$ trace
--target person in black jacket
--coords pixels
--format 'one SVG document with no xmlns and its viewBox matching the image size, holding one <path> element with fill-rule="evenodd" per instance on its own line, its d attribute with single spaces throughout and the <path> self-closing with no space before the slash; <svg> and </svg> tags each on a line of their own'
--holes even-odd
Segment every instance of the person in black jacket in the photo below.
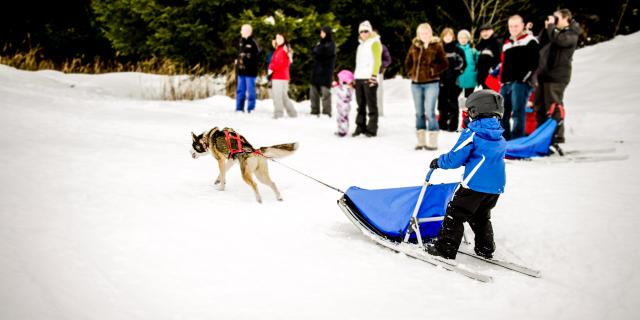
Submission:
<svg viewBox="0 0 640 320">
<path fill-rule="evenodd" d="M 525 109 L 530 95 L 533 88 L 533 84 L 534 73 L 538 67 L 539 55 L 539 48 L 537 39 L 532 35 L 525 32 L 524 22 L 521 16 L 516 15 L 509 17 L 508 24 L 509 30 L 511 37 L 504 42 L 502 50 L 501 81 L 502 85 L 500 93 L 504 98 L 504 105 L 505 111 L 502 120 L 502 125 L 505 130 L 503 134 L 506 140 L 514 139 L 525 136 L 525 124 L 526 116 Z M 514 121 L 514 125 L 512 130 L 510 121 L 513 116 Z"/>
<path fill-rule="evenodd" d="M 311 115 L 320 115 L 320 94 L 322 97 L 322 113 L 331 117 L 331 94 L 330 90 L 336 58 L 336 48 L 335 43 L 332 37 L 332 31 L 331 27 L 326 26 L 321 28 L 320 35 L 320 41 L 316 44 L 312 50 L 314 61 L 314 67 L 311 82 L 310 94 L 311 110 Z"/>
<path fill-rule="evenodd" d="M 539 39 L 542 48 L 540 52 L 540 63 L 537 76 L 538 84 L 535 94 L 536 118 L 538 126 L 544 123 L 550 116 L 559 121 L 553 143 L 565 143 L 563 119 L 564 109 L 563 98 L 565 89 L 570 81 L 572 68 L 572 58 L 578 42 L 578 38 L 581 30 L 577 22 L 573 21 L 570 10 L 562 9 L 557 11 L 545 21 L 545 29 L 540 32 Z M 553 114 L 549 115 L 550 108 L 553 103 L 560 105 L 552 110 Z"/>
<path fill-rule="evenodd" d="M 258 66 L 259 56 L 261 49 L 259 45 L 252 35 L 252 28 L 250 24 L 246 24 L 241 27 L 241 37 L 238 44 L 239 48 L 238 56 L 236 60 L 237 87 L 236 98 L 236 112 L 244 112 L 244 104 L 248 97 L 248 105 L 247 110 L 250 114 L 254 109 L 256 104 L 256 89 L 255 84 L 258 71 Z"/>
<path fill-rule="evenodd" d="M 438 97 L 439 125 L 439 129 L 454 132 L 458 129 L 459 119 L 459 112 L 458 97 L 462 90 L 456 83 L 456 79 L 462 74 L 466 66 L 465 54 L 455 41 L 455 37 L 454 30 L 450 28 L 445 28 L 441 34 L 444 45 L 444 49 L 448 62 L 448 68 L 441 73 L 440 78 L 440 88 Z"/>
<path fill-rule="evenodd" d="M 480 40 L 476 46 L 476 49 L 479 53 L 478 61 L 476 65 L 477 71 L 477 82 L 485 89 L 489 88 L 485 83 L 487 77 L 491 69 L 496 68 L 500 62 L 501 46 L 500 40 L 495 36 L 493 28 L 490 23 L 486 23 L 479 28 L 480 36 Z"/>
</svg>

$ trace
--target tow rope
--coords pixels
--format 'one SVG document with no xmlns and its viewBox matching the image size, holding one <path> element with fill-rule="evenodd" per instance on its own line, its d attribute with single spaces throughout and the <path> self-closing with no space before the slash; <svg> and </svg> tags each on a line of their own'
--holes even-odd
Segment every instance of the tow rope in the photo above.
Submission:
<svg viewBox="0 0 640 320">
<path fill-rule="evenodd" d="M 254 151 L 247 151 L 243 150 L 242 142 L 242 138 L 239 134 L 232 130 L 226 128 L 222 131 L 224 131 L 225 135 L 225 139 L 227 143 L 229 150 L 229 159 L 232 159 L 235 155 L 243 153 L 252 153 L 257 154 L 264 157 L 285 167 L 288 169 L 293 171 L 315 181 L 329 188 L 344 194 L 344 191 L 341 190 L 328 184 L 310 176 L 281 162 L 276 160 L 272 157 L 265 156 L 259 149 L 250 148 Z M 233 141 L 235 141 L 236 147 L 234 149 L 233 145 Z"/>
<path fill-rule="evenodd" d="M 329 188 L 344 194 L 345 192 L 337 188 L 319 180 L 308 175 L 283 163 L 274 159 L 263 154 L 260 154 L 264 157 L 285 167 L 286 168 L 304 176 L 317 182 Z"/>
</svg>

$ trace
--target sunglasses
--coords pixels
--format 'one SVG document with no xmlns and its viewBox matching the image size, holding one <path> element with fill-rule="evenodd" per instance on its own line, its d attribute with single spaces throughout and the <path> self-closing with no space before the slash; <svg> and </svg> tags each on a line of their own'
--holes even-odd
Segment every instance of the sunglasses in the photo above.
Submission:
<svg viewBox="0 0 640 320">
<path fill-rule="evenodd" d="M 365 33 L 369 33 L 369 31 L 368 30 L 364 30 L 359 32 L 361 34 Z"/>
</svg>

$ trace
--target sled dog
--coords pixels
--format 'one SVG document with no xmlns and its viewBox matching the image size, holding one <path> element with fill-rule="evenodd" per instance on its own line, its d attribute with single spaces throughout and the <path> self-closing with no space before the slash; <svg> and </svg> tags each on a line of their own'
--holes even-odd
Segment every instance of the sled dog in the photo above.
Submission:
<svg viewBox="0 0 640 320">
<path fill-rule="evenodd" d="M 282 144 L 256 149 L 241 135 L 230 128 L 219 129 L 217 126 L 209 130 L 197 135 L 192 132 L 192 148 L 191 153 L 193 160 L 209 152 L 217 161 L 219 170 L 219 174 L 215 183 L 221 191 L 225 189 L 226 179 L 226 172 L 232 167 L 235 162 L 239 162 L 242 177 L 245 182 L 251 187 L 255 194 L 256 200 L 261 203 L 262 199 L 256 184 L 253 179 L 254 174 L 261 183 L 269 186 L 274 192 L 278 200 L 282 202 L 282 197 L 275 183 L 271 180 L 268 170 L 268 158 L 280 158 L 292 154 L 298 147 L 298 143 L 292 143 Z"/>
</svg>

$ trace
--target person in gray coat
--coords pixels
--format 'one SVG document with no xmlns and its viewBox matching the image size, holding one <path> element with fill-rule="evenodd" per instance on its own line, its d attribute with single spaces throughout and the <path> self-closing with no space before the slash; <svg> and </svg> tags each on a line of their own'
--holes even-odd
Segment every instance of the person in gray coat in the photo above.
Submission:
<svg viewBox="0 0 640 320">
<path fill-rule="evenodd" d="M 571 79 L 572 65 L 572 58 L 576 48 L 581 30 L 577 22 L 573 21 L 571 13 L 568 9 L 562 9 L 557 11 L 545 21 L 545 28 L 538 37 L 541 46 L 540 55 L 540 62 L 537 72 L 537 87 L 535 93 L 536 119 L 538 126 L 551 117 L 558 121 L 558 127 L 554 136 L 554 143 L 565 143 L 563 122 L 564 114 L 564 106 L 563 99 L 565 90 Z"/>
</svg>

